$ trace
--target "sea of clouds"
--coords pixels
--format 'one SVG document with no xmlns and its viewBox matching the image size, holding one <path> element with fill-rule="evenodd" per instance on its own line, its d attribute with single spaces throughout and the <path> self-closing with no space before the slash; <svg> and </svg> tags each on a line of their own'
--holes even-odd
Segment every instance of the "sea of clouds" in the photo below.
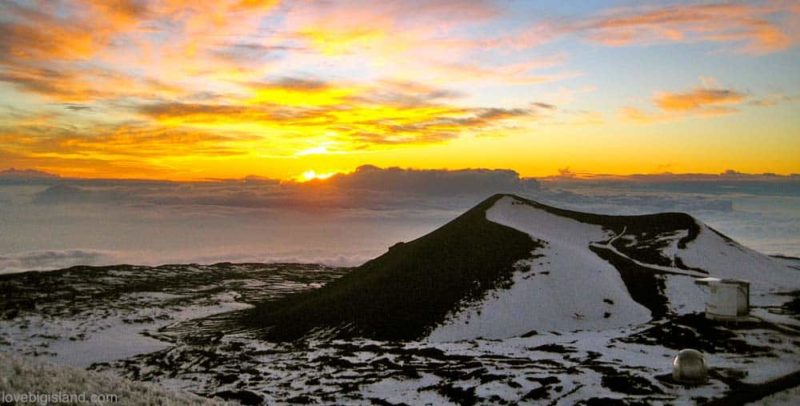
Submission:
<svg viewBox="0 0 800 406">
<path fill-rule="evenodd" d="M 339 175 L 322 182 L 298 183 L 251 177 L 239 180 L 213 180 L 194 182 L 65 179 L 21 171 L 0 173 L 0 273 L 55 269 L 76 265 L 86 265 L 242 262 L 318 262 L 333 265 L 355 266 L 386 251 L 393 243 L 414 239 L 441 226 L 494 193 L 513 193 L 559 207 L 609 214 L 637 214 L 670 211 L 687 212 L 742 243 L 764 253 L 800 256 L 800 180 L 797 176 L 747 175 L 730 172 L 716 176 L 700 175 L 661 175 L 579 179 L 569 176 L 541 179 L 527 179 L 510 170 L 411 170 L 365 166 L 350 174 Z"/>
</svg>

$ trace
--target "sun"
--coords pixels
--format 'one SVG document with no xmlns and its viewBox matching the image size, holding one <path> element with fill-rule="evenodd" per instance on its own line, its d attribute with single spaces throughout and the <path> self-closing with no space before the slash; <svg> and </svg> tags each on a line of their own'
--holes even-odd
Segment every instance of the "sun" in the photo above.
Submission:
<svg viewBox="0 0 800 406">
<path fill-rule="evenodd" d="M 328 179 L 336 173 L 334 172 L 321 174 L 315 173 L 317 172 L 313 170 L 309 170 L 302 173 L 299 180 L 305 182 L 316 180 L 321 180 Z"/>
</svg>

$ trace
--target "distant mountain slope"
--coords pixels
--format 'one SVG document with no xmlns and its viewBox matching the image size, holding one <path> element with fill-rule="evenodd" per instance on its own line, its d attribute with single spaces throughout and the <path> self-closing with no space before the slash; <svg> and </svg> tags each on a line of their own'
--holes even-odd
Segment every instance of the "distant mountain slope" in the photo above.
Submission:
<svg viewBox="0 0 800 406">
<path fill-rule="evenodd" d="M 412 339 L 422 337 L 464 301 L 480 299 L 486 292 L 508 284 L 514 272 L 514 264 L 523 259 L 531 257 L 533 250 L 540 246 L 525 233 L 488 221 L 485 215 L 486 210 L 503 197 L 499 195 L 490 198 L 446 225 L 429 234 L 411 242 L 396 245 L 383 255 L 370 261 L 338 280 L 316 291 L 295 295 L 284 300 L 259 306 L 250 313 L 246 321 L 253 325 L 267 328 L 267 338 L 282 340 L 296 339 L 313 331 L 325 331 L 338 337 L 363 336 L 381 339 Z"/>
<path fill-rule="evenodd" d="M 712 276 L 751 279 L 756 290 L 792 285 L 800 274 L 773 259 L 743 247 L 684 213 L 669 213 L 635 216 L 614 216 L 590 214 L 559 209 L 511 195 L 495 195 L 440 229 L 409 243 L 400 244 L 342 278 L 318 290 L 288 297 L 284 301 L 262 304 L 248 314 L 246 322 L 264 330 L 269 339 L 290 340 L 310 335 L 325 337 L 346 337 L 359 336 L 380 339 L 414 339 L 423 337 L 446 341 L 477 338 L 502 338 L 546 331 L 569 331 L 587 329 L 606 329 L 646 322 L 650 319 L 702 310 L 705 294 L 694 283 L 695 277 Z"/>
</svg>

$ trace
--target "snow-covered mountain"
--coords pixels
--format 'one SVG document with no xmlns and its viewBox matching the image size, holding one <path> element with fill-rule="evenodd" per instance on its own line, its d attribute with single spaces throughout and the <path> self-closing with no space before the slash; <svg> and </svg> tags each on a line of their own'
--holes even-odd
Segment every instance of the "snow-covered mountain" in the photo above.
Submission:
<svg viewBox="0 0 800 406">
<path fill-rule="evenodd" d="M 771 257 L 752 251 L 686 214 L 670 213 L 635 216 L 614 216 L 590 214 L 558 209 L 512 195 L 495 195 L 440 229 L 409 243 L 397 244 L 384 254 L 325 287 L 253 309 L 248 321 L 267 328 L 267 337 L 282 340 L 311 335 L 318 337 L 363 337 L 383 339 L 428 339 L 436 342 L 480 338 L 505 338 L 546 331 L 602 330 L 643 323 L 666 316 L 702 311 L 706 294 L 693 282 L 699 277 L 739 278 L 751 281 L 756 306 L 765 291 L 800 288 L 797 271 Z"/>
<path fill-rule="evenodd" d="M 655 317 L 663 317 L 666 313 L 682 314 L 703 311 L 706 293 L 694 282 L 697 277 L 739 278 L 750 281 L 755 292 L 798 286 L 798 272 L 769 257 L 742 246 L 688 215 L 675 213 L 640 216 L 603 216 L 560 210 L 514 196 L 504 196 L 496 201 L 486 213 L 487 220 L 524 232 L 543 244 L 530 259 L 522 260 L 528 270 L 515 273 L 511 288 L 492 291 L 467 309 L 452 312 L 446 321 L 430 334 L 432 340 L 511 337 L 532 331 L 568 331 L 590 329 L 605 329 L 646 322 Z"/>
</svg>

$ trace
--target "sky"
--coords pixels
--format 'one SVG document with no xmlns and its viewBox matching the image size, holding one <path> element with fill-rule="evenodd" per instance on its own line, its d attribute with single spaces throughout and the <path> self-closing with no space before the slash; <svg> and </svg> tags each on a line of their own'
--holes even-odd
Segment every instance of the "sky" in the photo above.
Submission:
<svg viewBox="0 0 800 406">
<path fill-rule="evenodd" d="M 362 1 L 0 0 L 0 168 L 35 169 L 72 178 L 127 178 L 184 181 L 244 178 L 251 175 L 280 180 L 324 178 L 335 173 L 352 173 L 364 165 L 424 169 L 503 168 L 525 177 L 573 174 L 581 176 L 674 173 L 800 173 L 800 3 L 793 1 L 680 1 L 658 2 L 625 1 L 377 0 Z"/>
</svg>

